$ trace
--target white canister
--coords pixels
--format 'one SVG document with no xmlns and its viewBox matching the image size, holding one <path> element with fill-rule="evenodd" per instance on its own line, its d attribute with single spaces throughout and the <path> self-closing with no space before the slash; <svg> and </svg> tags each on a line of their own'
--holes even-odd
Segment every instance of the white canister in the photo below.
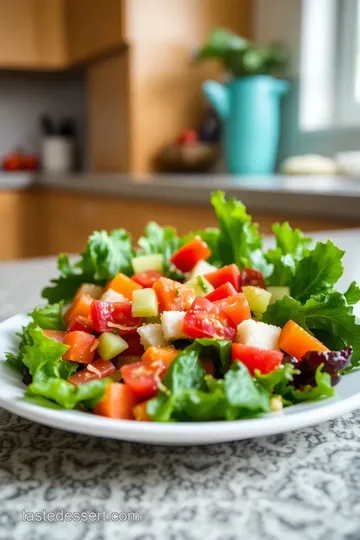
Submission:
<svg viewBox="0 0 360 540">
<path fill-rule="evenodd" d="M 73 169 L 74 155 L 74 139 L 69 137 L 59 136 L 49 136 L 42 139 L 42 167 L 45 172 L 54 173 L 64 173 L 69 172 Z"/>
</svg>

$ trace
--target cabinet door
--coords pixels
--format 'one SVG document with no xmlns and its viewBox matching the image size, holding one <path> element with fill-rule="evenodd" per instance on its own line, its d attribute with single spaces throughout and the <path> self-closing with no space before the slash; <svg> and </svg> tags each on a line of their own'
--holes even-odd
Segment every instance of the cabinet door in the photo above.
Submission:
<svg viewBox="0 0 360 540">
<path fill-rule="evenodd" d="M 37 36 L 35 18 L 35 0 L 0 0 L 0 66 L 6 68 L 30 68 L 37 64 L 38 60 L 38 53 Z"/>
<path fill-rule="evenodd" d="M 122 0 L 66 0 L 66 25 L 69 59 L 70 63 L 76 63 L 94 58 L 109 52 L 121 46 L 123 42 L 123 6 Z"/>
</svg>

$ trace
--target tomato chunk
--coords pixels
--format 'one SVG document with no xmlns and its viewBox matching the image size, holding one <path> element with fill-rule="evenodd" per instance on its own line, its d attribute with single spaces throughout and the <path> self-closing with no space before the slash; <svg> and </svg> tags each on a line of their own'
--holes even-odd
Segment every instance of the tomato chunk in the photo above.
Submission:
<svg viewBox="0 0 360 540">
<path fill-rule="evenodd" d="M 110 377 L 115 374 L 116 370 L 115 366 L 113 365 L 111 361 L 106 361 L 101 358 L 98 358 L 91 364 L 80 371 L 72 375 L 68 378 L 68 382 L 77 385 L 85 383 L 95 379 Z"/>
<path fill-rule="evenodd" d="M 282 330 L 279 339 L 279 347 L 288 354 L 297 358 L 300 359 L 308 352 L 312 351 L 325 352 L 330 350 L 316 338 L 310 334 L 298 324 L 291 320 L 282 328 Z"/>
<path fill-rule="evenodd" d="M 244 294 L 239 292 L 237 295 L 231 296 L 219 301 L 215 302 L 218 307 L 225 313 L 226 313 L 234 325 L 236 326 L 245 320 L 251 319 L 251 312 L 249 304 Z"/>
<path fill-rule="evenodd" d="M 159 383 L 165 375 L 168 368 L 173 359 L 178 355 L 179 351 L 169 347 L 151 347 L 143 354 L 142 361 L 125 365 L 120 368 L 121 375 L 124 381 L 133 391 L 138 398 L 142 400 L 150 399 L 157 394 L 159 387 Z"/>
<path fill-rule="evenodd" d="M 176 281 L 164 277 L 160 277 L 153 286 L 154 289 L 158 298 L 160 311 L 170 311 L 174 310 L 181 311 L 186 311 L 190 306 L 195 298 L 195 294 L 193 289 Z"/>
<path fill-rule="evenodd" d="M 133 410 L 137 401 L 136 397 L 130 388 L 125 384 L 113 382 L 109 384 L 106 389 L 104 397 L 99 401 L 93 411 L 95 414 L 111 418 L 130 420 L 134 419 Z"/>
<path fill-rule="evenodd" d="M 51 338 L 58 342 L 64 342 L 65 332 L 58 330 L 50 330 L 44 329 L 43 332 L 48 338 Z"/>
<path fill-rule="evenodd" d="M 205 260 L 211 255 L 211 251 L 206 243 L 198 236 L 197 236 L 190 241 L 173 254 L 171 261 L 178 269 L 185 273 L 191 271 L 197 262 L 201 260 Z"/>
<path fill-rule="evenodd" d="M 265 281 L 263 275 L 260 271 L 253 269 L 245 268 L 241 270 L 239 281 L 239 290 L 241 291 L 242 287 L 247 286 L 253 286 L 262 288 L 266 289 Z"/>
<path fill-rule="evenodd" d="M 134 290 L 143 288 L 137 283 L 123 273 L 119 273 L 108 283 L 107 289 L 111 289 L 118 293 L 123 295 L 126 298 L 130 300 L 132 299 L 132 294 Z"/>
<path fill-rule="evenodd" d="M 152 288 L 155 282 L 163 275 L 162 272 L 155 270 L 148 270 L 150 271 L 146 271 L 137 273 L 133 276 L 132 275 L 132 280 L 139 284 L 140 285 L 144 288 Z"/>
<path fill-rule="evenodd" d="M 267 350 L 241 344 L 234 343 L 232 346 L 232 361 L 233 363 L 238 360 L 242 362 L 248 369 L 251 375 L 254 375 L 254 370 L 257 369 L 264 374 L 271 372 L 279 367 L 283 359 L 283 353 L 276 351 Z"/>
<path fill-rule="evenodd" d="M 236 333 L 236 328 L 227 314 L 222 311 L 219 306 L 211 302 L 205 298 L 196 298 L 184 317 L 183 326 L 184 333 L 191 338 L 220 338 L 233 341 Z"/>
<path fill-rule="evenodd" d="M 96 337 L 92 335 L 85 332 L 79 331 L 74 331 L 65 334 L 63 343 L 69 346 L 69 349 L 64 353 L 63 358 L 65 360 L 77 362 L 87 364 L 92 362 L 94 358 L 95 352 L 97 345 L 97 341 Z"/>
<path fill-rule="evenodd" d="M 218 301 L 227 298 L 227 297 L 236 295 L 237 292 L 233 285 L 229 282 L 226 282 L 226 283 L 222 285 L 204 297 L 206 298 L 212 302 Z"/>
<path fill-rule="evenodd" d="M 77 330 L 86 332 L 91 334 L 94 331 L 91 319 L 82 316 L 78 316 L 76 317 L 71 319 L 68 325 L 67 332 L 75 331 Z"/>
<path fill-rule="evenodd" d="M 104 332 L 113 329 L 117 331 L 121 336 L 129 334 L 135 333 L 141 322 L 141 319 L 137 317 L 133 317 L 131 312 L 132 306 L 130 302 L 113 302 L 115 303 L 94 300 L 91 309 L 91 317 L 94 328 L 97 332 Z"/>
<path fill-rule="evenodd" d="M 204 276 L 216 289 L 228 282 L 234 287 L 236 291 L 239 291 L 239 280 L 240 272 L 236 264 L 230 264 L 232 265 L 225 266 L 214 272 L 209 273 Z"/>
</svg>

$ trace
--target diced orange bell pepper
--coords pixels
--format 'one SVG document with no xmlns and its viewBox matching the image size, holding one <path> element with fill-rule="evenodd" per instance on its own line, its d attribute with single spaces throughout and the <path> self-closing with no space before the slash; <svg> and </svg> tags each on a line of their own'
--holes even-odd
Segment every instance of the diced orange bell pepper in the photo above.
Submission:
<svg viewBox="0 0 360 540">
<path fill-rule="evenodd" d="M 66 324 L 69 324 L 70 320 L 77 318 L 75 317 L 81 316 L 90 319 L 91 315 L 91 306 L 94 299 L 88 294 L 83 294 L 74 299 L 74 302 L 70 306 L 65 313 L 63 317 Z"/>
<path fill-rule="evenodd" d="M 92 362 L 94 358 L 95 352 L 98 342 L 96 337 L 86 332 L 80 331 L 73 331 L 65 334 L 63 342 L 64 344 L 69 346 L 69 349 L 64 353 L 63 358 L 65 360 L 88 364 Z"/>
<path fill-rule="evenodd" d="M 151 417 L 147 412 L 147 405 L 148 401 L 143 401 L 145 402 L 140 403 L 133 408 L 133 414 L 135 418 L 135 420 L 140 421 L 154 421 Z"/>
<path fill-rule="evenodd" d="M 279 340 L 279 348 L 286 352 L 286 353 L 299 359 L 301 359 L 306 353 L 310 351 L 326 352 L 330 350 L 326 346 L 295 322 L 291 320 L 286 323 L 281 332 Z"/>
<path fill-rule="evenodd" d="M 111 289 L 118 293 L 123 295 L 126 299 L 132 300 L 132 295 L 133 291 L 138 289 L 142 289 L 143 287 L 124 274 L 119 272 L 107 285 L 107 289 Z"/>
<path fill-rule="evenodd" d="M 104 397 L 98 402 L 93 411 L 95 414 L 111 418 L 130 420 L 134 419 L 133 408 L 135 407 L 137 399 L 131 389 L 126 385 L 122 383 L 117 383 L 115 382 L 108 385 L 105 391 Z"/>
<path fill-rule="evenodd" d="M 171 363 L 179 353 L 180 351 L 175 349 L 172 347 L 149 347 L 144 353 L 142 357 L 142 362 L 150 363 L 158 361 L 162 361 L 165 365 L 169 366 Z"/>
<path fill-rule="evenodd" d="M 170 310 L 186 311 L 191 305 L 195 297 L 194 289 L 168 278 L 162 277 L 157 280 L 153 286 L 159 302 L 160 311 L 172 311 Z"/>
</svg>

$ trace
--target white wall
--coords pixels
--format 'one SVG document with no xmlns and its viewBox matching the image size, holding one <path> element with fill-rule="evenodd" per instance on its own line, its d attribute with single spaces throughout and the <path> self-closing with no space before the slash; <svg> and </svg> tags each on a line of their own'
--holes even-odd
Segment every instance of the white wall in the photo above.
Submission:
<svg viewBox="0 0 360 540">
<path fill-rule="evenodd" d="M 16 146 L 21 146 L 26 151 L 39 153 L 40 137 L 39 117 L 46 112 L 57 120 L 62 117 L 71 117 L 75 119 L 78 131 L 78 154 L 82 158 L 77 160 L 82 165 L 84 161 L 86 124 L 86 96 L 84 76 L 80 73 L 40 73 L 0 72 L 0 158 Z"/>
</svg>

